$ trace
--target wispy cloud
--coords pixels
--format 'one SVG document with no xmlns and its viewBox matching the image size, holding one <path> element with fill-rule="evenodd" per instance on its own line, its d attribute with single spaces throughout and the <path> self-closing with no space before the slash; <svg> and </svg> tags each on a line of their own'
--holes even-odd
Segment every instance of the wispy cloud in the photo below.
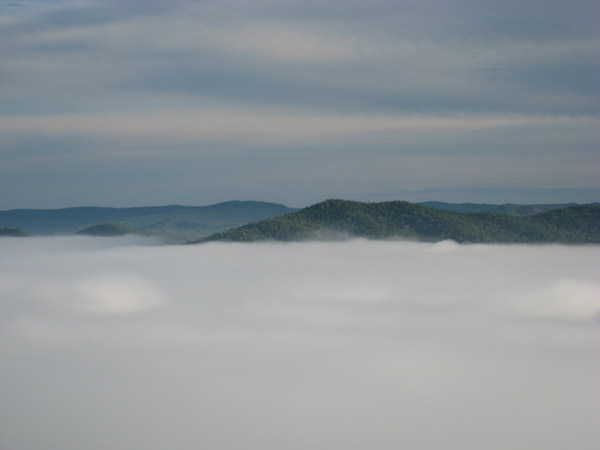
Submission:
<svg viewBox="0 0 600 450">
<path fill-rule="evenodd" d="M 138 113 L 91 114 L 37 116 L 23 116 L 4 119 L 0 124 L 0 132 L 9 133 L 25 132 L 67 136 L 72 135 L 99 137 L 159 137 L 177 139 L 223 140 L 239 143 L 262 144 L 266 145 L 308 143 L 335 140 L 344 140 L 362 135 L 368 135 L 377 143 L 377 133 L 391 133 L 405 131 L 429 132 L 462 131 L 509 127 L 599 126 L 600 119 L 595 117 L 548 116 L 534 115 L 452 115 L 440 116 L 408 115 L 346 115 L 316 114 L 312 112 L 297 112 L 293 110 L 258 110 L 239 109 L 221 110 L 213 108 L 208 110 L 166 111 L 150 111 Z"/>
<path fill-rule="evenodd" d="M 57 185 L 67 180 L 94 179 L 85 167 L 103 158 L 149 156 L 139 182 L 148 199 L 137 197 L 129 202 L 146 204 L 169 189 L 169 202 L 190 202 L 176 187 L 176 176 L 165 171 L 165 180 L 151 184 L 161 167 L 190 167 L 189 152 L 209 153 L 215 158 L 200 163 L 215 173 L 229 172 L 235 184 L 247 165 L 270 166 L 268 173 L 247 181 L 244 191 L 256 195 L 277 191 L 288 195 L 280 200 L 296 204 L 336 193 L 345 195 L 362 190 L 392 192 L 402 189 L 476 188 L 599 188 L 592 174 L 598 171 L 599 59 L 598 4 L 589 0 L 508 2 L 456 0 L 350 2 L 246 1 L 91 1 L 27 2 L 28 8 L 0 7 L 2 62 L 0 66 L 0 152 L 5 172 L 0 177 L 1 207 L 38 206 L 48 191 L 55 197 L 81 189 L 70 181 L 70 189 Z M 299 166 L 287 158 L 301 146 L 314 175 L 335 156 L 341 169 L 311 180 L 309 187 L 293 182 L 283 190 L 276 177 Z M 344 178 L 360 181 L 351 167 L 376 163 L 388 168 L 392 163 L 399 176 L 381 173 L 382 188 L 365 180 L 360 187 Z M 444 153 L 452 167 L 469 166 L 463 155 L 474 151 L 483 159 L 471 162 L 481 170 L 446 172 L 418 159 Z M 224 187 L 200 176 L 183 183 L 195 192 L 220 193 L 202 202 L 224 200 Z M 394 186 L 405 167 L 412 167 L 421 182 Z M 522 173 L 513 167 L 531 167 L 533 158 L 542 169 L 539 173 Z M 101 178 L 114 179 L 115 168 L 102 167 Z M 19 180 L 30 189 L 3 193 Z M 78 171 L 63 164 L 68 154 L 76 158 Z M 47 163 L 42 173 L 30 165 L 43 159 Z M 108 201 L 94 193 L 85 204 Z M 81 201 L 67 195 L 61 207 Z M 568 159 L 569 167 L 558 179 L 554 177 Z M 111 190 L 114 184 L 93 190 L 100 193 Z M 158 165 L 151 161 L 156 154 L 165 158 Z M 33 180 L 46 178 L 43 190 Z M 499 185 L 484 183 L 488 179 L 505 181 Z M 320 186 L 321 196 L 306 194 Z M 522 152 L 524 160 L 516 162 L 515 155 Z M 260 184 L 270 179 L 270 190 Z"/>
<path fill-rule="evenodd" d="M 571 279 L 561 279 L 546 287 L 523 294 L 517 305 L 517 309 L 523 314 L 534 317 L 549 318 L 578 321 L 600 319 L 600 285 L 592 282 L 582 282 Z"/>
<path fill-rule="evenodd" d="M 105 5 L 93 2 L 75 7 L 58 5 L 51 13 L 23 17 L 21 22 L 3 30 L 3 97 L 34 109 L 32 100 L 75 109 L 119 109 L 148 95 L 168 97 L 175 102 L 190 96 L 198 101 L 207 96 L 226 101 L 276 105 L 298 104 L 337 110 L 366 108 L 375 111 L 443 111 L 560 114 L 598 114 L 597 105 L 587 96 L 597 94 L 598 86 L 593 82 L 599 70 L 596 60 L 599 36 L 590 29 L 583 34 L 557 26 L 553 35 L 502 33 L 488 35 L 479 25 L 495 22 L 505 11 L 489 3 L 483 7 L 457 2 L 455 10 L 431 1 L 433 10 L 441 7 L 444 15 L 414 4 L 393 7 L 385 1 L 380 12 L 369 16 L 360 5 L 349 5 L 345 15 L 337 4 L 336 14 L 301 14 L 291 1 L 285 5 L 261 4 L 254 10 L 236 2 L 220 8 L 209 2 L 194 5 L 184 2 L 158 8 L 139 4 Z M 461 6 L 469 7 L 472 17 L 459 11 Z M 464 32 L 481 21 L 474 31 Z M 560 103 L 551 100 L 558 95 Z"/>
</svg>

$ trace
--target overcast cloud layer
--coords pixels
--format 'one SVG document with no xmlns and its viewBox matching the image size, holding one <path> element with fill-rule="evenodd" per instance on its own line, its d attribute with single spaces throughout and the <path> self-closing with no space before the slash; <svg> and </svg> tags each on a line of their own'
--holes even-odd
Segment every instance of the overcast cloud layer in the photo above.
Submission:
<svg viewBox="0 0 600 450">
<path fill-rule="evenodd" d="M 599 198 L 600 58 L 599 6 L 596 0 L 475 1 L 471 0 L 371 1 L 184 1 L 22 1 L 0 3 L 0 208 L 69 206 L 89 204 L 116 206 L 174 203 L 205 204 L 234 198 L 272 200 L 299 207 L 331 196 L 379 201 L 385 199 L 521 202 L 595 201 Z"/>
<path fill-rule="evenodd" d="M 597 420 L 600 415 L 600 338 L 600 254 L 597 247 L 458 245 L 454 243 L 367 242 L 282 244 L 212 244 L 186 247 L 146 246 L 124 239 L 55 238 L 7 239 L 0 240 L 0 447 L 4 450 L 126 449 L 130 450 L 197 449 L 429 449 L 596 450 L 600 437 Z"/>
</svg>

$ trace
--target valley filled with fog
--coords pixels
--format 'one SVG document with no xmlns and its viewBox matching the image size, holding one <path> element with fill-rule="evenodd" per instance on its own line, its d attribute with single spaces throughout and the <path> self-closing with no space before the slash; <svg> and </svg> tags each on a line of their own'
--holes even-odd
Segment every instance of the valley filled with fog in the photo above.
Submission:
<svg viewBox="0 0 600 450">
<path fill-rule="evenodd" d="M 600 246 L 460 245 L 449 241 L 434 243 L 353 241 L 332 243 L 160 245 L 146 238 L 49 237 L 0 239 L 0 450 L 131 450 L 252 449 L 260 450 L 351 449 L 564 450 L 596 450 L 600 439 L 600 357 Z"/>
</svg>

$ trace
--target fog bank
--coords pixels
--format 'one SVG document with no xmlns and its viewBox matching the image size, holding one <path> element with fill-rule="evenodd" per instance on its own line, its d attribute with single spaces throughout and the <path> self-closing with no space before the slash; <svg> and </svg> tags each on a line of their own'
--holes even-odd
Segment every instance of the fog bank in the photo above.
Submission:
<svg viewBox="0 0 600 450">
<path fill-rule="evenodd" d="M 77 238 L 0 239 L 0 449 L 9 450 L 126 449 L 130 450 L 199 449 L 430 449 L 597 450 L 600 436 L 597 420 L 600 415 L 600 247 L 502 246 L 355 241 L 332 243 L 268 244 L 210 244 L 179 247 L 144 245 L 145 240 Z"/>
</svg>

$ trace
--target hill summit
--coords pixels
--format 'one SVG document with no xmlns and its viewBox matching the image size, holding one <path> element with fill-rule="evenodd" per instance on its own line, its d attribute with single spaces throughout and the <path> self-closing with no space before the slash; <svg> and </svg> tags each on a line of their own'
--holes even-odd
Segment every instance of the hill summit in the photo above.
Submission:
<svg viewBox="0 0 600 450">
<path fill-rule="evenodd" d="M 135 231 L 125 226 L 119 224 L 109 223 L 104 223 L 89 227 L 88 227 L 77 232 L 77 234 L 83 235 L 108 237 L 119 236 L 135 233 Z"/>
</svg>

